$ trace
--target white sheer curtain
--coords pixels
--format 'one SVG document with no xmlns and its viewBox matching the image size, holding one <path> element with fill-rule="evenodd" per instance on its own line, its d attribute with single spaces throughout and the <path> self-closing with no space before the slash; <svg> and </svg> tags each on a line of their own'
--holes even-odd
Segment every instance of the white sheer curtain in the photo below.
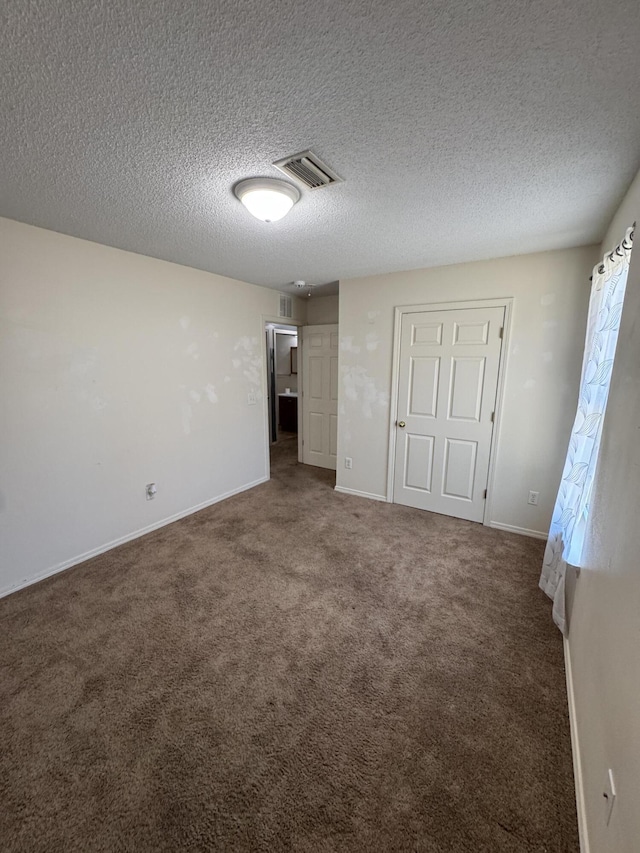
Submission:
<svg viewBox="0 0 640 853">
<path fill-rule="evenodd" d="M 602 262 L 593 272 L 585 349 L 579 393 L 578 408 L 572 431 L 561 483 L 553 515 L 543 562 L 540 586 L 553 601 L 553 620 L 563 633 L 567 633 L 565 609 L 565 576 L 567 564 L 580 567 L 590 501 L 619 329 L 633 237 L 633 228 L 629 228 L 620 246 L 604 258 Z"/>
</svg>

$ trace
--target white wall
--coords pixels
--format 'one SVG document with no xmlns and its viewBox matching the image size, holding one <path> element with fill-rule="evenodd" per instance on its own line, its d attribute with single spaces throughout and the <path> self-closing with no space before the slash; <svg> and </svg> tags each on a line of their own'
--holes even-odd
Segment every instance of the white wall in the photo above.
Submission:
<svg viewBox="0 0 640 853">
<path fill-rule="evenodd" d="M 338 323 L 339 305 L 339 295 L 331 295 L 329 296 L 308 298 L 307 303 L 307 325 L 316 325 L 333 324 Z"/>
<path fill-rule="evenodd" d="M 0 593 L 33 580 L 116 541 L 261 480 L 266 476 L 265 414 L 262 402 L 264 337 L 262 315 L 277 316 L 279 294 L 275 291 L 0 219 L 0 536 L 1 540 Z M 147 502 L 143 491 L 148 482 L 157 482 L 157 499 Z M 257 394 L 257 405 L 248 406 L 248 392 Z"/>
<path fill-rule="evenodd" d="M 576 720 L 588 830 L 591 853 L 637 853 L 640 847 L 640 551 L 640 237 L 636 229 L 636 244 L 633 250 L 617 350 L 603 432 L 601 452 L 592 501 L 591 519 L 586 542 L 585 564 L 575 584 L 569 631 L 568 649 L 573 678 Z M 600 255 L 616 246 L 632 222 L 640 220 L 640 172 L 608 229 Z M 617 799 L 609 828 L 603 818 L 603 790 L 608 768 L 613 768 L 618 788 Z"/>
<path fill-rule="evenodd" d="M 276 378 L 276 393 L 282 393 L 288 388 L 292 391 L 298 391 L 298 375 L 291 373 L 291 348 L 298 345 L 298 336 L 276 331 L 275 336 Z"/>
<path fill-rule="evenodd" d="M 492 522 L 546 535 L 558 486 L 576 404 L 589 293 L 589 276 L 597 255 L 594 246 L 342 281 L 340 282 L 340 372 L 337 486 L 386 498 L 394 306 L 507 297 L 514 297 L 511 344 L 508 356 L 504 404 L 492 507 Z M 539 506 L 533 507 L 527 504 L 528 490 L 540 491 Z M 342 463 L 343 456 L 353 457 L 353 470 L 346 470 Z"/>
</svg>

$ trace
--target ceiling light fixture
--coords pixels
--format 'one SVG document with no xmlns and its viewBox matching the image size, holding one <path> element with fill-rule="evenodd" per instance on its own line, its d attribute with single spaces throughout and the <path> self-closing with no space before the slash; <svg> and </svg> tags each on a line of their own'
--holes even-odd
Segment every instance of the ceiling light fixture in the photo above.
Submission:
<svg viewBox="0 0 640 853">
<path fill-rule="evenodd" d="M 282 180 L 267 178 L 252 178 L 239 182 L 234 189 L 235 194 L 254 217 L 265 222 L 273 222 L 282 219 L 300 198 L 300 191 L 294 186 Z"/>
</svg>

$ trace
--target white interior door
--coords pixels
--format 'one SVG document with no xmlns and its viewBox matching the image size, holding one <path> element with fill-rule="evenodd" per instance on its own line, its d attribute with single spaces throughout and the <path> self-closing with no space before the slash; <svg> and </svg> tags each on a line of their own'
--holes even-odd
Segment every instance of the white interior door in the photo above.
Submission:
<svg viewBox="0 0 640 853">
<path fill-rule="evenodd" d="M 336 470 L 337 457 L 337 407 L 338 385 L 338 325 L 333 325 L 303 326 L 302 335 L 302 373 L 303 463 Z"/>
<path fill-rule="evenodd" d="M 402 316 L 394 478 L 394 502 L 474 521 L 483 521 L 504 318 L 504 307 L 494 307 L 406 313 Z"/>
</svg>

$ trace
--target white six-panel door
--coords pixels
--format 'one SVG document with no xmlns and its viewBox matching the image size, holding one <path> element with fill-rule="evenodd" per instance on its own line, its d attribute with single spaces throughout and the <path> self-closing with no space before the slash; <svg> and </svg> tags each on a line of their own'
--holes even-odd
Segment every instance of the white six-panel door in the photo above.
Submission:
<svg viewBox="0 0 640 853">
<path fill-rule="evenodd" d="M 302 335 L 302 371 L 303 463 L 336 470 L 337 452 L 338 358 L 338 325 L 333 325 L 303 326 Z"/>
<path fill-rule="evenodd" d="M 394 476 L 394 502 L 474 521 L 483 521 L 501 347 L 504 307 L 494 307 L 403 313 L 401 324 L 399 385 Z"/>
</svg>

